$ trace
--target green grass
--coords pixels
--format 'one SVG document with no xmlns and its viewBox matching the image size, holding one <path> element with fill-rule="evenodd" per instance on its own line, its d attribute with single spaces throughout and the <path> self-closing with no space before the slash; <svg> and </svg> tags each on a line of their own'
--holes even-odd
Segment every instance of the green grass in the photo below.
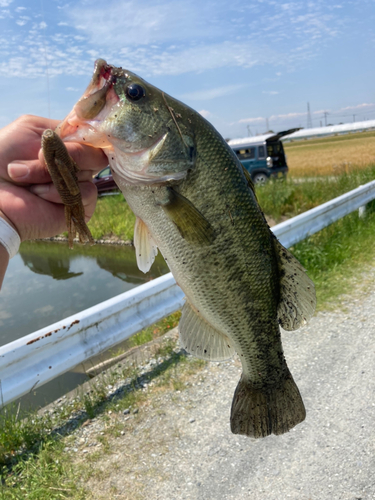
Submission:
<svg viewBox="0 0 375 500">
<path fill-rule="evenodd" d="M 269 182 L 263 186 L 257 186 L 256 191 L 259 203 L 264 213 L 268 216 L 270 216 L 277 222 L 283 217 L 289 218 L 299 214 L 317 206 L 375 179 L 375 164 L 371 164 L 365 169 L 357 170 L 352 172 L 330 177 L 312 177 L 309 179 L 302 179 L 297 184 L 291 177 L 284 180 L 277 180 Z"/>
<path fill-rule="evenodd" d="M 97 440 L 103 444 L 98 453 L 94 453 L 80 466 L 74 465 L 69 453 L 63 449 L 73 443 L 71 433 L 73 429 L 80 426 L 89 419 L 101 416 L 107 423 L 111 422 L 108 412 L 119 413 L 128 408 L 134 410 L 146 406 L 150 395 L 141 390 L 143 382 L 154 382 L 156 396 L 167 390 L 180 391 L 186 388 L 186 381 L 190 375 L 202 369 L 207 363 L 201 360 L 188 358 L 183 354 L 175 351 L 175 344 L 169 340 L 156 353 L 156 357 L 163 356 L 165 360 L 140 377 L 137 368 L 131 367 L 121 370 L 117 369 L 97 377 L 88 392 L 77 391 L 77 395 L 72 402 L 40 415 L 33 412 L 25 412 L 20 419 L 18 412 L 5 408 L 0 413 L 0 500 L 52 500 L 66 498 L 81 500 L 88 498 L 89 494 L 82 485 L 82 477 L 88 478 L 94 473 L 90 464 L 112 450 L 108 445 L 108 437 L 112 434 L 117 435 L 124 427 L 124 421 L 105 426 L 105 435 L 98 435 Z M 127 380 L 128 389 L 119 395 L 107 398 L 108 384 L 114 384 L 120 377 Z M 75 417 L 77 424 L 71 424 Z"/>
<path fill-rule="evenodd" d="M 88 224 L 94 239 L 101 239 L 104 237 L 116 236 L 123 240 L 128 241 L 133 240 L 133 233 L 135 221 L 135 217 L 121 193 L 117 195 L 102 197 L 98 199 L 94 215 Z"/>
<path fill-rule="evenodd" d="M 307 270 L 309 275 L 315 284 L 318 302 L 318 309 L 329 308 L 337 305 L 337 299 L 341 294 L 350 292 L 358 277 L 362 282 L 366 266 L 374 265 L 375 257 L 375 203 L 371 202 L 368 206 L 366 216 L 360 219 L 357 211 L 350 214 L 291 248 L 292 252 Z"/>
<path fill-rule="evenodd" d="M 130 347 L 142 345 L 155 339 L 163 335 L 168 331 L 177 326 L 181 315 L 181 311 L 179 311 L 170 315 L 133 336 L 129 341 Z"/>
<path fill-rule="evenodd" d="M 332 199 L 374 179 L 375 179 L 375 164 L 371 164 L 365 169 L 354 170 L 348 173 L 327 177 L 311 177 L 307 180 L 302 178 L 297 184 L 293 179 L 271 181 L 263 186 L 257 186 L 257 195 L 260 206 L 266 215 L 271 217 L 277 222 L 283 217 L 292 217 Z M 95 213 L 88 225 L 95 239 L 114 236 L 127 241 L 133 241 L 135 217 L 124 199 L 123 194 L 99 198 Z"/>
<path fill-rule="evenodd" d="M 86 498 L 83 488 L 77 485 L 80 478 L 78 471 L 74 469 L 73 465 L 65 458 L 63 448 L 63 443 L 58 441 L 51 441 L 41 444 L 36 454 L 31 454 L 18 462 L 9 470 L 3 467 L 2 474 L 2 479 L 3 483 L 0 487 L 0 500 L 60 500 L 63 498 L 73 498 L 77 500 L 82 500 Z"/>
</svg>

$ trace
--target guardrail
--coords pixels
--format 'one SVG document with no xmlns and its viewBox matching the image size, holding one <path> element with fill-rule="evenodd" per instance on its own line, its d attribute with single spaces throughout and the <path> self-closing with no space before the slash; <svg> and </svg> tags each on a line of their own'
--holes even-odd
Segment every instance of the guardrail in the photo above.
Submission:
<svg viewBox="0 0 375 500">
<path fill-rule="evenodd" d="M 168 274 L 33 333 L 0 347 L 0 390 L 1 406 L 5 405 L 73 368 L 82 362 L 124 341 L 137 332 L 182 307 L 184 300 L 184 294 L 176 283 L 171 273 Z M 334 199 L 324 204 L 275 226 L 271 229 L 285 247 L 289 247 L 364 205 L 375 198 L 375 180 L 367 184 Z"/>
</svg>

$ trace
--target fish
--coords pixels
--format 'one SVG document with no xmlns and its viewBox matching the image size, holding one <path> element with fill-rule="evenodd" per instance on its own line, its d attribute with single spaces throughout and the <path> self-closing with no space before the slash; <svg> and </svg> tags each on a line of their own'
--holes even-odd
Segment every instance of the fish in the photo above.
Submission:
<svg viewBox="0 0 375 500">
<path fill-rule="evenodd" d="M 179 324 L 180 345 L 189 353 L 204 360 L 219 361 L 230 359 L 237 353 L 242 365 L 242 374 L 235 390 L 231 408 L 230 425 L 232 433 L 258 438 L 285 433 L 304 420 L 306 413 L 302 397 L 287 365 L 282 347 L 280 327 L 291 332 L 307 323 L 314 313 L 316 302 L 314 285 L 299 261 L 274 237 L 259 205 L 251 179 L 233 151 L 214 127 L 196 111 L 147 82 L 132 72 L 99 59 L 96 63 L 92 78 L 84 94 L 56 130 L 64 142 L 73 141 L 101 148 L 107 156 L 115 180 L 136 217 L 134 240 L 138 267 L 145 273 L 149 270 L 159 249 L 186 298 Z"/>
</svg>

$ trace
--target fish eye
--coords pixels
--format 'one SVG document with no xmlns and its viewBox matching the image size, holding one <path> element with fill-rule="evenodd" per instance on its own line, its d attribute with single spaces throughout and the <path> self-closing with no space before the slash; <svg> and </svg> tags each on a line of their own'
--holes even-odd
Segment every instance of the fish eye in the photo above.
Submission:
<svg viewBox="0 0 375 500">
<path fill-rule="evenodd" d="M 137 101 L 141 99 L 141 98 L 145 96 L 145 92 L 144 88 L 140 85 L 135 83 L 129 85 L 126 89 L 126 95 L 129 99 L 133 101 Z"/>
</svg>

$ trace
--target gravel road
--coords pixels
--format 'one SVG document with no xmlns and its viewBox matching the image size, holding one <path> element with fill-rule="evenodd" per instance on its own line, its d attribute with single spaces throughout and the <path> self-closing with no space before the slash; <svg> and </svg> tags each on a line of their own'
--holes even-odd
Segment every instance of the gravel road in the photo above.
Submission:
<svg viewBox="0 0 375 500">
<path fill-rule="evenodd" d="M 285 499 L 302 500 L 360 500 L 375 499 L 375 269 L 367 275 L 368 289 L 345 299 L 340 310 L 317 314 L 306 327 L 296 332 L 283 332 L 283 343 L 287 361 L 295 380 L 299 387 L 307 409 L 307 419 L 286 435 L 256 440 L 230 434 L 229 419 L 232 396 L 240 374 L 240 367 L 237 360 L 223 363 L 212 363 L 206 368 L 192 376 L 190 383 L 185 390 L 165 394 L 148 407 L 140 410 L 140 417 L 134 421 L 131 431 L 111 439 L 110 446 L 112 451 L 96 464 L 97 473 L 88 484 L 94 498 L 112 498 L 109 492 L 114 491 L 113 498 L 137 498 L 178 500 L 183 499 L 213 500 L 224 499 L 281 500 Z M 81 433 L 86 444 L 94 438 L 88 425 Z"/>
</svg>

